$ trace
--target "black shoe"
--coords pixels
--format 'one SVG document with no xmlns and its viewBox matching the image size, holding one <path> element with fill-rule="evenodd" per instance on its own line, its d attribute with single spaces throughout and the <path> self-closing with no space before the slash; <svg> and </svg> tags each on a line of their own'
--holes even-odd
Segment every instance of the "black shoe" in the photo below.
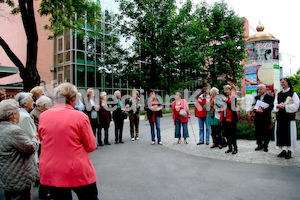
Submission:
<svg viewBox="0 0 300 200">
<path fill-rule="evenodd" d="M 209 145 L 209 142 L 206 142 L 206 145 Z"/>
<path fill-rule="evenodd" d="M 103 143 L 106 145 L 112 145 L 108 142 Z"/>
<path fill-rule="evenodd" d="M 119 142 L 120 143 L 124 143 L 121 139 Z"/>
<path fill-rule="evenodd" d="M 100 146 L 104 146 L 101 142 L 99 145 Z"/>
<path fill-rule="evenodd" d="M 255 150 L 255 151 L 259 151 L 263 149 L 262 147 L 258 146 Z"/>
<path fill-rule="evenodd" d="M 230 153 L 231 151 L 232 153 L 232 149 L 227 149 L 229 150 L 225 151 L 226 154 Z"/>
<path fill-rule="evenodd" d="M 231 153 L 233 154 L 237 154 L 238 152 L 238 150 L 236 149 Z"/>
<path fill-rule="evenodd" d="M 118 144 L 118 141 L 115 141 L 115 144 Z"/>
<path fill-rule="evenodd" d="M 204 142 L 200 142 L 202 143 L 198 142 L 197 145 L 201 145 L 205 143 Z"/>
<path fill-rule="evenodd" d="M 264 152 L 268 152 L 268 148 L 266 147 L 264 147 Z"/>
<path fill-rule="evenodd" d="M 290 159 L 291 157 L 291 151 L 290 150 L 286 153 L 285 158 L 286 159 Z"/>
<path fill-rule="evenodd" d="M 286 155 L 287 154 L 285 150 L 283 150 L 280 154 L 279 153 L 277 157 L 285 157 Z"/>
</svg>

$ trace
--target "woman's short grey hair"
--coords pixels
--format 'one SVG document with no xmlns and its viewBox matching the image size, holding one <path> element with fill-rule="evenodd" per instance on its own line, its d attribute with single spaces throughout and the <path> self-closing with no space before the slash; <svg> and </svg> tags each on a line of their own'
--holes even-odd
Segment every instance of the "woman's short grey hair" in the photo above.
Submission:
<svg viewBox="0 0 300 200">
<path fill-rule="evenodd" d="M 107 93 L 105 92 L 101 92 L 100 97 L 104 97 L 102 96 L 107 95 Z"/>
<path fill-rule="evenodd" d="M 231 90 L 233 88 L 229 85 L 226 85 L 222 88 L 226 89 L 227 88 Z"/>
<path fill-rule="evenodd" d="M 41 107 L 44 105 L 50 104 L 51 103 L 51 99 L 48 97 L 43 95 L 43 96 L 40 97 L 36 102 L 36 106 Z"/>
<path fill-rule="evenodd" d="M 0 121 L 7 121 L 13 117 L 13 113 L 18 113 L 19 111 L 19 104 L 16 100 L 12 99 L 8 99 L 0 102 Z"/>
<path fill-rule="evenodd" d="M 67 103 L 69 104 L 72 100 L 73 102 L 77 101 L 77 94 L 78 92 L 77 87 L 70 83 L 62 83 L 55 89 L 54 96 L 56 102 L 59 103 Z"/>
<path fill-rule="evenodd" d="M 121 92 L 118 90 L 114 92 L 114 96 L 117 96 L 118 92 L 119 93 Z"/>
<path fill-rule="evenodd" d="M 175 95 L 180 95 L 178 96 L 182 97 L 182 94 L 180 92 L 176 92 Z"/>
<path fill-rule="evenodd" d="M 29 97 L 32 97 L 32 94 L 27 92 L 22 92 L 18 93 L 15 97 L 15 100 L 18 102 L 21 107 L 24 107 L 24 104 L 27 103 L 28 103 Z"/>
<path fill-rule="evenodd" d="M 260 84 L 256 87 L 261 87 L 265 89 L 266 89 L 266 85 L 264 84 Z"/>
<path fill-rule="evenodd" d="M 219 94 L 219 89 L 215 88 L 217 87 L 212 87 L 210 91 L 210 95 L 211 94 L 214 92 L 216 92 L 216 94 Z"/>
</svg>

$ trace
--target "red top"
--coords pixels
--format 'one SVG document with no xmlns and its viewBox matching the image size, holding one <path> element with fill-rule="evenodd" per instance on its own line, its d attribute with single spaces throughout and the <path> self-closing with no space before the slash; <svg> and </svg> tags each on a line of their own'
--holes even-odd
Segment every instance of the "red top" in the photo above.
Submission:
<svg viewBox="0 0 300 200">
<path fill-rule="evenodd" d="M 42 185 L 58 187 L 77 187 L 91 184 L 97 181 L 97 177 L 96 172 L 92 164 L 88 153 L 92 152 L 97 148 L 95 138 L 92 131 L 88 116 L 82 112 L 75 110 L 70 104 L 57 104 L 41 114 L 39 120 L 38 132 L 41 143 L 41 154 L 39 158 L 40 181 Z"/>
<path fill-rule="evenodd" d="M 181 107 L 180 103 L 178 104 L 176 104 L 175 107 L 174 111 L 175 117 L 175 119 L 180 119 L 180 114 L 179 116 L 180 111 L 180 107 Z"/>
<path fill-rule="evenodd" d="M 200 103 L 199 100 L 201 97 L 198 97 L 197 100 L 195 108 L 195 117 L 206 117 L 207 115 L 207 111 L 204 107 L 206 103 L 206 99 L 203 99 Z"/>
<path fill-rule="evenodd" d="M 190 116 L 189 108 L 185 99 L 181 99 L 180 106 L 180 108 L 178 112 L 179 118 L 181 122 L 182 123 L 187 123 L 188 121 L 188 119 Z M 176 110 L 175 107 L 177 105 L 176 101 L 173 101 L 171 105 L 172 107 L 172 113 L 174 121 L 175 124 L 176 115 L 175 110 Z M 181 109 L 182 109 L 186 110 L 187 114 L 187 116 L 188 117 L 184 118 L 179 115 L 179 113 Z"/>
</svg>

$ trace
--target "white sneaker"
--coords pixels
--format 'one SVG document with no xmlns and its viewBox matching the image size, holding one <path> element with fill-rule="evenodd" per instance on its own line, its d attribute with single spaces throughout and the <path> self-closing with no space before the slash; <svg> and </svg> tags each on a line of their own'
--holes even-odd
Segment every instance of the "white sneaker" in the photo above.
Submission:
<svg viewBox="0 0 300 200">
<path fill-rule="evenodd" d="M 136 137 L 136 140 L 139 140 L 139 137 Z"/>
<path fill-rule="evenodd" d="M 136 139 L 132 138 L 131 137 L 131 141 L 134 141 Z"/>
<path fill-rule="evenodd" d="M 159 142 L 159 145 L 163 145 L 163 143 L 161 142 Z"/>
<path fill-rule="evenodd" d="M 155 145 L 155 142 L 150 143 L 153 145 Z"/>
</svg>

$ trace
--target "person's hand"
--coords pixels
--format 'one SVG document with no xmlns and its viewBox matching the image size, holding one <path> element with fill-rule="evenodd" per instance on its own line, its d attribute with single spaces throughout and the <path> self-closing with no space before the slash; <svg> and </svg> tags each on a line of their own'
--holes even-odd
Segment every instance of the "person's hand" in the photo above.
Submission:
<svg viewBox="0 0 300 200">
<path fill-rule="evenodd" d="M 127 111 L 123 108 L 121 108 L 121 111 L 123 112 Z"/>
<path fill-rule="evenodd" d="M 282 103 L 280 104 L 279 105 L 278 103 L 277 108 L 282 109 L 286 108 L 284 107 L 286 106 Z"/>
<path fill-rule="evenodd" d="M 264 108 L 260 107 L 255 111 L 258 113 L 263 113 L 263 109 Z"/>
<path fill-rule="evenodd" d="M 34 135 L 33 134 L 32 139 L 40 140 L 39 139 L 38 134 Z"/>
</svg>

